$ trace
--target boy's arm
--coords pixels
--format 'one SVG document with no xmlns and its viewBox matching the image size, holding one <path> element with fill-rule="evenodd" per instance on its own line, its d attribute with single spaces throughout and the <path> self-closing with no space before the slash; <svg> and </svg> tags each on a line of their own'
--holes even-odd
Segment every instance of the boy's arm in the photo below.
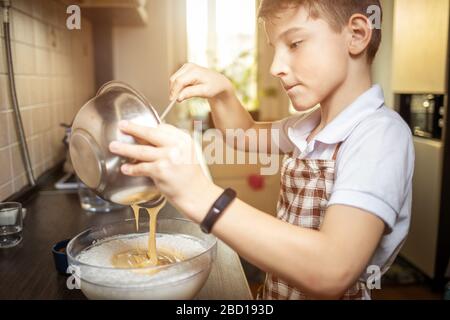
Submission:
<svg viewBox="0 0 450 320">
<path fill-rule="evenodd" d="M 385 229 L 384 221 L 373 214 L 355 207 L 336 204 L 328 207 L 320 232 L 303 228 L 284 222 L 260 211 L 237 199 L 223 213 L 213 228 L 213 233 L 233 248 L 243 257 L 262 269 L 276 274 L 312 296 L 323 298 L 338 298 L 354 283 L 363 272 L 376 249 Z M 130 158 L 138 160 L 138 164 L 124 164 L 121 169 L 124 174 L 135 176 L 151 176 L 157 183 L 157 187 L 181 213 L 191 220 L 201 223 L 211 206 L 224 190 L 205 177 L 201 166 L 192 159 L 194 143 L 189 135 L 169 125 L 162 124 L 157 128 L 151 128 L 126 122 L 119 124 L 122 131 L 149 143 L 146 145 L 131 145 L 119 142 L 115 142 L 110 145 L 111 152 Z M 179 158 L 188 161 L 180 163 Z"/>
<path fill-rule="evenodd" d="M 195 65 L 188 62 L 171 77 L 170 82 L 171 99 L 176 99 L 180 102 L 190 98 L 197 97 L 208 99 L 211 109 L 212 117 L 216 128 L 220 130 L 225 138 L 226 129 L 239 129 L 245 131 L 245 144 L 244 151 L 248 151 L 257 152 L 258 150 L 275 153 L 278 150 L 271 150 L 271 123 L 255 122 L 236 96 L 232 83 L 223 75 L 212 70 Z M 256 150 L 252 146 L 249 139 L 254 136 L 259 137 L 263 135 L 267 142 L 267 146 L 259 147 L 260 138 L 256 140 Z M 234 147 L 241 144 L 234 143 Z"/>
<path fill-rule="evenodd" d="M 271 272 L 316 298 L 332 299 L 341 297 L 349 287 L 356 282 L 365 269 L 377 247 L 385 229 L 385 224 L 380 218 L 366 211 L 349 206 L 335 205 L 328 208 L 321 230 L 317 231 L 303 228 L 281 221 L 250 206 L 239 200 L 235 200 L 223 213 L 213 228 L 213 233 L 235 250 L 245 259 L 267 272 Z M 209 190 L 206 195 L 203 191 L 201 196 L 204 201 L 194 202 L 179 208 L 197 223 L 201 222 L 209 208 L 206 204 L 212 203 L 221 193 L 223 189 L 216 187 L 202 189 Z"/>
<path fill-rule="evenodd" d="M 230 89 L 214 99 L 209 99 L 209 103 L 211 107 L 212 118 L 216 128 L 220 130 L 225 137 L 227 128 L 237 130 L 242 129 L 245 133 L 245 142 L 243 151 L 250 152 L 260 152 L 275 153 L 280 152 L 277 150 L 270 150 L 274 147 L 271 142 L 271 138 L 272 122 L 257 122 L 253 120 L 249 112 L 244 107 L 239 100 L 232 89 Z M 266 140 L 266 145 L 261 147 L 259 143 Z M 234 147 L 240 146 L 240 144 L 235 142 L 233 146 Z M 255 144 L 249 140 L 256 138 Z M 265 139 L 260 139 L 262 134 Z"/>
</svg>

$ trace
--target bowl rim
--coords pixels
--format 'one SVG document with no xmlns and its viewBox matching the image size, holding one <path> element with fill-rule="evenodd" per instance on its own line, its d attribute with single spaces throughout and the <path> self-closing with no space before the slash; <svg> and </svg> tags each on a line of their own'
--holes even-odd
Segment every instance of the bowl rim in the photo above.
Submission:
<svg viewBox="0 0 450 320">
<path fill-rule="evenodd" d="M 167 285 L 171 285 L 175 284 L 178 285 L 182 283 L 190 281 L 192 278 L 197 277 L 201 273 L 208 269 L 204 268 L 186 277 L 179 279 L 175 279 L 165 282 L 156 284 L 152 284 L 149 287 L 148 284 L 141 284 L 143 283 L 135 284 L 131 284 L 133 285 L 127 284 L 126 286 L 122 285 L 116 285 L 100 283 L 93 282 L 91 279 L 87 280 L 80 275 L 80 280 L 91 285 L 99 287 L 108 288 L 116 290 L 128 290 L 132 289 L 134 291 L 142 291 L 153 290 L 157 289 L 161 287 L 166 287 Z M 212 268 L 210 263 L 208 268 Z M 83 290 L 83 286 L 81 286 L 81 290 Z M 134 270 L 132 269 L 125 269 L 128 270 Z M 211 270 L 207 271 L 210 272 Z"/>
<path fill-rule="evenodd" d="M 112 89 L 118 88 L 121 89 L 126 90 L 130 92 L 136 96 L 145 106 L 149 107 L 150 110 L 154 115 L 158 123 L 161 124 L 161 120 L 159 115 L 158 113 L 153 106 L 145 96 L 138 90 L 134 88 L 128 84 L 124 82 L 116 80 L 112 80 L 103 84 L 98 90 L 94 98 L 93 99 L 97 98 L 97 97 L 106 92 Z"/>
<path fill-rule="evenodd" d="M 181 261 L 166 265 L 154 266 L 150 266 L 138 268 L 121 268 L 102 266 L 87 263 L 79 261 L 78 259 L 71 254 L 71 249 L 75 240 L 82 235 L 91 232 L 95 229 L 100 229 L 105 227 L 110 226 L 131 222 L 135 223 L 135 219 L 131 218 L 127 218 L 114 222 L 96 226 L 92 226 L 85 230 L 79 233 L 71 239 L 68 243 L 66 247 L 66 253 L 68 260 L 69 265 L 71 264 L 71 260 L 75 261 L 78 266 L 82 266 L 99 269 L 106 270 L 129 271 L 156 270 L 161 270 L 170 268 L 184 264 L 189 262 L 209 252 L 214 249 L 217 245 L 218 241 L 217 237 L 212 234 L 206 235 L 212 239 L 212 244 L 206 248 L 200 253 Z M 174 220 L 196 225 L 195 223 L 190 220 L 182 218 L 164 218 L 156 220 L 158 221 L 156 222 Z"/>
</svg>

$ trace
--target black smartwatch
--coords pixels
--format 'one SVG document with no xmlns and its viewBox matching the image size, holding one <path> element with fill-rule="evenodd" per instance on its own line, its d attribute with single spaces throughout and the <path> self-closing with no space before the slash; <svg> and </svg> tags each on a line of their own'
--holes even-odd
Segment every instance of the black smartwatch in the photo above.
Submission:
<svg viewBox="0 0 450 320">
<path fill-rule="evenodd" d="M 200 225 L 202 231 L 208 234 L 210 233 L 215 223 L 222 213 L 234 199 L 236 197 L 236 193 L 232 188 L 227 188 L 219 197 L 214 203 L 203 220 Z"/>
</svg>

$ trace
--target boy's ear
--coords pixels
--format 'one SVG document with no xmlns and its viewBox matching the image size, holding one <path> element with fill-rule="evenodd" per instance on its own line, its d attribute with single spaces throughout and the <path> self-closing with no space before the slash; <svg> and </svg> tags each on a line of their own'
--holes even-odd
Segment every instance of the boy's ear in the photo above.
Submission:
<svg viewBox="0 0 450 320">
<path fill-rule="evenodd" d="M 349 53 L 353 56 L 357 56 L 364 52 L 368 47 L 372 37 L 372 32 L 371 23 L 369 19 L 365 15 L 361 14 L 353 14 L 349 20 L 348 27 L 351 37 L 349 45 Z"/>
</svg>

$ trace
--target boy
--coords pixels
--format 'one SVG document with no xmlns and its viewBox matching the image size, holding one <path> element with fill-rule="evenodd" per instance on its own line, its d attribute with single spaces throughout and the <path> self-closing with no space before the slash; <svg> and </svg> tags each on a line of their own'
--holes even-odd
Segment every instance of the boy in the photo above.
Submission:
<svg viewBox="0 0 450 320">
<path fill-rule="evenodd" d="M 372 271 L 379 269 L 382 274 L 388 269 L 407 236 L 410 221 L 411 189 L 414 161 L 411 132 L 399 115 L 385 106 L 382 89 L 371 81 L 371 65 L 381 40 L 381 30 L 373 29 L 367 13 L 370 6 L 380 6 L 379 0 L 263 0 L 260 10 L 269 42 L 275 51 L 270 73 L 280 79 L 296 111 L 313 110 L 306 116 L 296 116 L 274 123 L 255 123 L 234 94 L 230 81 L 218 73 L 190 64 L 184 66 L 171 77 L 171 96 L 181 101 L 193 97 L 208 98 L 217 129 L 268 129 L 274 142 L 279 135 L 278 149 L 269 152 L 286 154 L 281 171 L 282 177 L 277 219 L 236 199 L 226 207 L 215 222 L 212 232 L 247 260 L 267 272 L 263 299 L 370 299 L 370 290 L 366 283 Z M 147 142 L 147 146 L 137 146 L 114 142 L 109 146 L 112 152 L 142 161 L 137 164 L 122 166 L 123 174 L 151 176 L 158 187 L 181 213 L 195 222 L 205 224 L 207 213 L 223 191 L 204 176 L 198 163 L 180 163 L 179 159 L 189 160 L 194 145 L 190 136 L 166 124 L 152 129 L 128 123 L 121 123 L 121 130 Z M 320 109 L 312 108 L 320 103 Z"/>
</svg>

